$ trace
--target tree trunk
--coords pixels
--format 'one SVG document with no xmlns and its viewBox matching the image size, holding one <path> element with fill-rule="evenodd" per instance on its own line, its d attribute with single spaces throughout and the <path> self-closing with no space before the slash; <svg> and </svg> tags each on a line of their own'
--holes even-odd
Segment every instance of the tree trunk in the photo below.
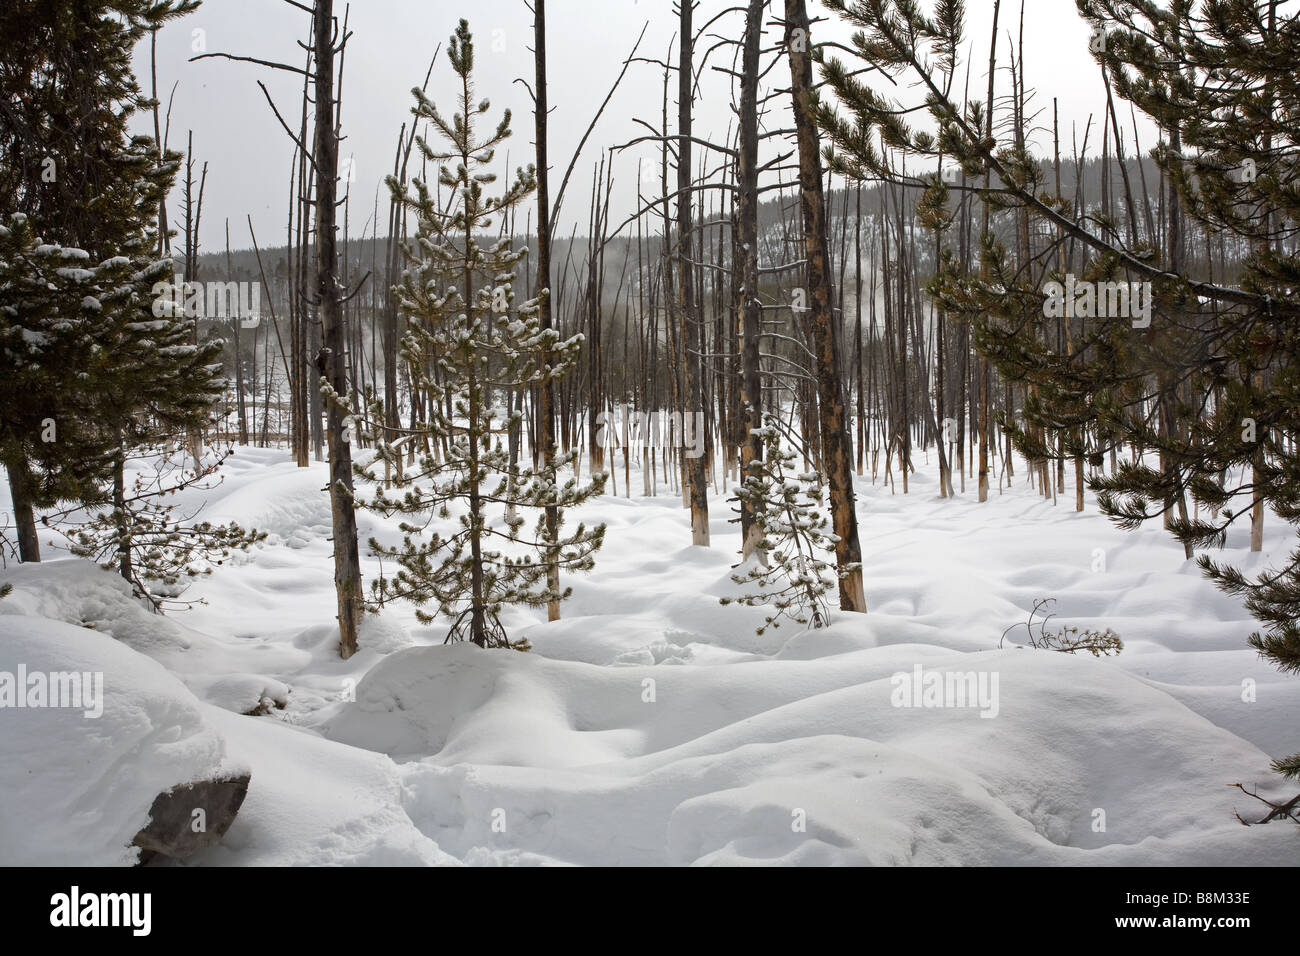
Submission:
<svg viewBox="0 0 1300 956">
<path fill-rule="evenodd" d="M 116 527 L 117 539 L 117 550 L 119 573 L 124 580 L 134 585 L 131 549 L 130 522 L 126 507 L 125 492 L 125 448 L 124 439 L 119 429 L 118 436 L 118 446 L 113 468 L 113 515 Z"/>
<path fill-rule="evenodd" d="M 25 464 L 9 464 L 6 468 L 10 486 L 11 496 L 18 539 L 19 559 L 21 563 L 40 562 L 39 543 L 35 523 L 33 497 L 31 491 L 31 477 Z"/>
<path fill-rule="evenodd" d="M 691 145 L 693 88 L 694 84 L 693 57 L 694 36 L 692 22 L 693 2 L 681 2 L 678 72 L 678 146 L 677 169 L 678 202 L 677 255 L 679 275 L 678 292 L 679 298 L 685 383 L 688 407 L 683 410 L 683 426 L 687 416 L 703 411 L 700 359 L 701 353 L 701 326 L 694 286 L 694 269 L 689 260 L 693 247 L 692 234 Z M 683 470 L 688 483 L 693 545 L 709 546 L 709 535 L 706 462 L 704 456 L 687 457 L 686 445 L 682 442 Z"/>
<path fill-rule="evenodd" d="M 241 444 L 247 445 L 249 442 L 241 351 L 241 325 L 243 318 L 238 307 L 242 302 L 242 295 L 236 293 L 236 312 L 233 323 L 235 373 L 237 416 Z M 227 217 L 225 224 L 227 272 L 227 282 L 232 281 L 234 277 L 232 269 L 229 241 L 229 221 Z M 256 333 L 254 333 L 254 346 L 256 341 Z M 256 352 L 254 347 L 254 358 Z"/>
<path fill-rule="evenodd" d="M 315 126 L 314 159 L 319 172 L 316 178 L 316 288 L 322 322 L 322 347 L 316 366 L 332 391 L 326 407 L 335 574 L 341 657 L 347 659 L 357 651 L 357 629 L 362 615 L 362 593 L 354 503 L 351 450 L 345 431 L 347 385 L 345 369 L 346 333 L 343 322 L 336 272 L 335 204 L 337 175 L 337 136 L 334 123 L 332 0 L 316 0 L 314 19 L 315 49 Z"/>
<path fill-rule="evenodd" d="M 757 169 L 758 140 L 757 93 L 762 22 L 765 0 L 750 0 L 745 28 L 741 87 L 735 259 L 740 276 L 740 293 L 737 305 L 742 332 L 741 355 L 741 403 L 740 422 L 742 430 L 740 450 L 741 483 L 749 476 L 751 466 L 762 460 L 762 443 L 755 431 L 762 426 L 762 404 L 760 358 L 761 303 L 759 299 Z M 754 553 L 763 535 L 756 522 L 755 503 L 745 498 L 741 503 L 742 556 L 747 559 Z"/>
<path fill-rule="evenodd" d="M 543 332 L 552 329 L 552 304 L 549 292 L 551 280 L 551 233 L 547 149 L 547 106 L 545 0 L 534 0 L 535 67 L 536 71 L 535 133 L 538 217 L 537 295 L 544 289 L 548 291 L 541 301 L 539 315 L 540 326 Z M 537 416 L 537 446 L 533 452 L 539 469 L 545 469 L 551 481 L 556 481 L 550 466 L 556 453 L 554 384 L 546 380 L 537 390 L 536 400 Z M 545 510 L 545 537 L 548 542 L 557 541 L 559 517 L 557 505 L 548 505 Z M 560 593 L 559 569 L 554 554 L 547 554 L 547 584 L 552 593 Z M 560 620 L 560 602 L 554 599 L 547 604 L 548 621 Z M 549 355 L 543 352 L 542 365 L 549 364 Z"/>
<path fill-rule="evenodd" d="M 790 63 L 793 112 L 798 143 L 800 191 L 811 310 L 808 318 L 817 366 L 818 403 L 823 466 L 826 470 L 830 492 L 833 530 L 836 535 L 836 559 L 841 575 L 839 583 L 840 606 L 845 611 L 866 612 L 850 456 L 851 452 L 840 387 L 840 365 L 832 323 L 830 278 L 826 260 L 826 225 L 818 139 L 809 110 L 812 85 L 809 23 L 804 0 L 785 0 L 785 39 Z"/>
</svg>

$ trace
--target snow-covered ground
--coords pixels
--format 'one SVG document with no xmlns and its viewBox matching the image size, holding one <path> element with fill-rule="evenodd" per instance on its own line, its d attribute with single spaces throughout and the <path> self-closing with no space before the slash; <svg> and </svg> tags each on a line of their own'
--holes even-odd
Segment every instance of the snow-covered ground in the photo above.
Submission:
<svg viewBox="0 0 1300 956">
<path fill-rule="evenodd" d="M 608 522 L 606 545 L 554 624 L 538 612 L 509 610 L 504 623 L 534 646 L 531 654 L 442 645 L 443 629 L 421 626 L 404 605 L 367 618 L 356 657 L 338 660 L 325 466 L 297 469 L 283 452 L 240 447 L 203 513 L 270 532 L 266 543 L 218 568 L 189 591 L 207 604 L 161 618 L 146 611 L 118 578 L 76 558 L 0 570 L 14 588 L 0 612 L 87 626 L 162 664 L 199 699 L 183 711 L 197 742 L 211 729 L 225 740 L 223 758 L 252 768 L 249 796 L 222 844 L 190 858 L 196 864 L 688 864 L 692 863 L 997 864 L 1295 864 L 1298 844 L 1284 824 L 1245 828 L 1232 815 L 1258 816 L 1260 806 L 1230 785 L 1283 795 L 1268 759 L 1295 751 L 1300 680 L 1279 675 L 1244 644 L 1254 625 L 1236 601 L 1216 591 L 1158 526 L 1124 534 L 1089 508 L 1075 515 L 1071 488 L 1055 507 L 1022 481 L 979 506 L 973 494 L 939 500 L 934 466 L 919 462 L 908 496 L 862 478 L 857 485 L 869 615 L 837 614 L 827 630 L 754 632 L 763 610 L 722 605 L 740 536 L 721 495 L 711 498 L 713 548 L 693 548 L 679 495 L 604 497 L 581 510 L 581 520 Z M 60 822 L 70 803 L 34 799 L 44 783 L 0 792 L 0 819 L 26 798 L 23 820 L 55 861 L 114 862 L 112 847 L 91 851 L 83 833 Z M 998 639 L 1042 598 L 1056 599 L 1057 623 L 1117 632 L 1126 646 L 1117 658 L 1019 648 L 1024 628 Z M 966 675 L 989 695 L 976 706 L 896 706 L 916 671 Z M 1271 520 L 1261 556 L 1246 553 L 1245 529 L 1234 530 L 1226 557 L 1256 572 L 1290 545 L 1290 528 Z M 362 512 L 361 537 L 395 538 L 396 524 Z M 33 764 L 52 792 L 68 783 L 56 760 Z M 103 747 L 131 748 L 151 728 L 138 726 Z M 42 623 L 7 622 L 42 640 Z M 104 692 L 113 699 L 115 666 L 108 664 Z"/>
</svg>

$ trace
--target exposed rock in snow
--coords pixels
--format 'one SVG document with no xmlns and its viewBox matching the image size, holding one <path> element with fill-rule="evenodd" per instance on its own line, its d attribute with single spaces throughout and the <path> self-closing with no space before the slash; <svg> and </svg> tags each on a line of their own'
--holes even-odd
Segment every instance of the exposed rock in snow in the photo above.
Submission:
<svg viewBox="0 0 1300 956">
<path fill-rule="evenodd" d="M 136 863 L 139 850 L 132 842 L 150 823 L 150 812 L 159 796 L 181 787 L 202 796 L 204 781 L 246 777 L 249 769 L 227 754 L 224 738 L 206 721 L 194 696 L 161 665 L 103 633 L 43 618 L 0 614 L 0 686 L 7 675 L 26 677 L 16 689 L 24 704 L 0 694 L 0 862 L 9 865 L 119 865 Z M 207 807 L 207 839 L 220 836 L 238 804 Z M 35 690 L 38 676 L 48 675 L 49 691 L 37 705 Z M 181 847 L 155 839 L 150 848 Z M 81 678 L 74 689 L 71 674 Z"/>
</svg>

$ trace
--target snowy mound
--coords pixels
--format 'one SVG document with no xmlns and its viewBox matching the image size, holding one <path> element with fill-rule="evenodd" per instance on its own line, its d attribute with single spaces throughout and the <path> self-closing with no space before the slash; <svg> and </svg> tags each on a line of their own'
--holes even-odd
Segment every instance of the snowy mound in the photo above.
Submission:
<svg viewBox="0 0 1300 956">
<path fill-rule="evenodd" d="M 689 515 L 678 496 L 593 499 L 580 516 L 610 527 L 594 573 L 565 578 L 575 589 L 560 621 L 547 622 L 545 609 L 506 609 L 509 633 L 531 640 L 532 654 L 443 645 L 447 623 L 423 624 L 401 603 L 364 618 L 359 654 L 340 660 L 323 462 L 301 470 L 280 450 L 240 448 L 204 516 L 271 530 L 268 542 L 195 582 L 189 596 L 207 602 L 163 618 L 150 612 L 117 576 L 78 559 L 5 567 L 0 577 L 15 590 L 0 602 L 0 670 L 97 668 L 105 673 L 105 716 L 93 720 L 76 711 L 0 709 L 0 862 L 123 862 L 154 794 L 223 762 L 221 742 L 251 768 L 254 783 L 222 841 L 187 858 L 188 865 L 688 864 L 739 863 L 1295 865 L 1295 844 L 1280 825 L 1241 827 L 1233 812 L 1258 819 L 1262 806 L 1229 785 L 1239 782 L 1269 798 L 1293 796 L 1268 763 L 1293 751 L 1300 682 L 1260 660 L 1244 639 L 1257 625 L 1234 598 L 1217 592 L 1158 527 L 1124 535 L 1095 511 L 1069 512 L 1016 485 L 985 503 L 937 497 L 933 473 L 917 471 L 907 497 L 863 478 L 856 489 L 872 541 L 864 556 L 870 614 L 835 614 L 829 627 L 807 631 L 788 626 L 755 635 L 764 609 L 719 605 L 720 596 L 734 596 L 735 530 L 723 508 L 712 521 L 715 548 L 690 547 Z M 1030 607 L 1054 597 L 1060 623 L 1118 632 L 1124 653 L 1104 660 L 1015 647 Z M 997 707 L 925 707 L 894 706 L 900 676 L 920 666 L 925 675 L 997 676 Z M 1290 533 L 1275 521 L 1258 556 L 1239 535 L 1225 557 L 1256 568 L 1284 553 Z M 361 540 L 401 541 L 397 519 L 361 513 Z M 366 584 L 379 575 L 379 562 L 362 551 Z"/>
<path fill-rule="evenodd" d="M 14 586 L 14 593 L 0 603 L 0 614 L 20 614 L 44 617 L 95 630 L 152 657 L 165 657 L 190 650 L 194 642 L 174 620 L 151 612 L 133 596 L 131 586 L 117 574 L 103 569 L 90 562 L 76 560 L 47 562 L 37 565 L 20 565 L 5 570 L 5 580 Z"/>
<path fill-rule="evenodd" d="M 1106 662 L 1045 651 L 1009 650 L 962 655 L 909 644 L 870 649 L 823 663 L 771 661 L 759 666 L 608 668 L 465 646 L 415 648 L 395 653 L 374 667 L 357 688 L 357 699 L 323 728 L 332 739 L 421 761 L 407 765 L 408 813 L 444 849 L 466 860 L 657 864 L 772 862 L 812 864 L 1115 864 L 1231 861 L 1248 844 L 1257 861 L 1289 854 L 1288 843 L 1242 827 L 1232 818 L 1233 782 L 1267 782 L 1266 755 L 1158 690 Z M 905 706 L 919 668 L 992 692 L 983 705 L 951 706 Z"/>
<path fill-rule="evenodd" d="M 102 633 L 42 618 L 0 614 L 0 811 L 0 865 L 128 865 L 136 862 L 138 850 L 129 844 L 146 823 L 155 797 L 177 785 L 244 772 L 227 757 L 223 738 L 204 720 L 198 700 L 161 665 Z"/>
</svg>

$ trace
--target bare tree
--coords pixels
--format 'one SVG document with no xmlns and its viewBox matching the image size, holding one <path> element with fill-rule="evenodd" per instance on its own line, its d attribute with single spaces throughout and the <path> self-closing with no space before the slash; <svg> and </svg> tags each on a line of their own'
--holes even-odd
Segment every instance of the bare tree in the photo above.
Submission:
<svg viewBox="0 0 1300 956">
<path fill-rule="evenodd" d="M 804 0 L 785 0 L 785 42 L 790 65 L 792 102 L 799 156 L 799 189 L 803 223 L 810 310 L 807 317 L 815 356 L 822 463 L 828 478 L 839 581 L 840 606 L 844 611 L 867 612 L 863 583 L 854 491 L 852 482 L 851 451 L 840 383 L 840 361 L 833 326 L 831 283 L 826 257 L 827 229 L 818 137 L 810 111 L 813 93 L 810 25 Z"/>
<path fill-rule="evenodd" d="M 353 490 L 353 470 L 350 443 L 350 413 L 345 403 L 348 395 L 345 359 L 347 336 L 341 307 L 342 295 L 337 276 L 335 203 L 338 172 L 338 135 L 334 114 L 334 57 L 346 41 L 346 32 L 336 46 L 332 0 L 316 0 L 313 15 L 315 81 L 315 139 L 312 159 L 316 169 L 316 291 L 322 322 L 322 347 L 316 357 L 317 370 L 321 374 L 327 420 L 326 437 L 328 444 L 336 594 L 340 632 L 340 654 L 345 660 L 357 651 L 357 631 L 363 610 L 361 580 Z"/>
<path fill-rule="evenodd" d="M 740 435 L 740 466 L 742 475 L 749 475 L 752 468 L 763 459 L 763 441 L 758 431 L 762 426 L 762 386 L 760 360 L 761 301 L 759 296 L 758 241 L 758 124 L 757 97 L 762 21 L 766 0 L 750 0 L 746 15 L 742 60 L 734 251 L 735 267 L 739 273 L 738 324 L 741 330 Z M 757 497 L 742 496 L 741 504 L 742 557 L 749 558 L 762 538 L 762 531 L 756 519 Z"/>
<path fill-rule="evenodd" d="M 545 0 L 534 0 L 535 106 L 535 134 L 538 222 L 537 286 L 539 298 L 539 324 L 544 333 L 553 328 L 551 295 L 551 216 L 549 190 L 547 123 L 548 110 L 546 52 Z M 536 415 L 536 466 L 541 469 L 554 460 L 556 453 L 554 383 L 548 380 L 537 387 L 535 399 Z M 549 543 L 558 540 L 559 509 L 553 504 L 546 506 L 544 536 Z M 547 553 L 547 586 L 553 593 L 560 594 L 559 569 L 554 554 Z M 560 620 L 560 601 L 554 600 L 547 605 L 548 621 Z M 540 361 L 544 367 L 549 364 L 550 356 L 544 351 Z M 549 475 L 553 483 L 555 478 L 553 466 Z"/>
<path fill-rule="evenodd" d="M 679 0 L 679 21 L 677 177 L 677 204 L 676 258 L 678 271 L 677 288 L 687 409 L 690 414 L 703 410 L 700 367 L 702 350 L 700 317 L 697 311 L 694 271 L 691 265 L 692 239 L 692 106 L 694 94 L 693 52 L 695 39 L 692 26 L 693 0 Z M 684 456 L 684 468 L 688 483 L 693 545 L 709 546 L 709 536 L 706 462 L 703 455 Z"/>
</svg>

